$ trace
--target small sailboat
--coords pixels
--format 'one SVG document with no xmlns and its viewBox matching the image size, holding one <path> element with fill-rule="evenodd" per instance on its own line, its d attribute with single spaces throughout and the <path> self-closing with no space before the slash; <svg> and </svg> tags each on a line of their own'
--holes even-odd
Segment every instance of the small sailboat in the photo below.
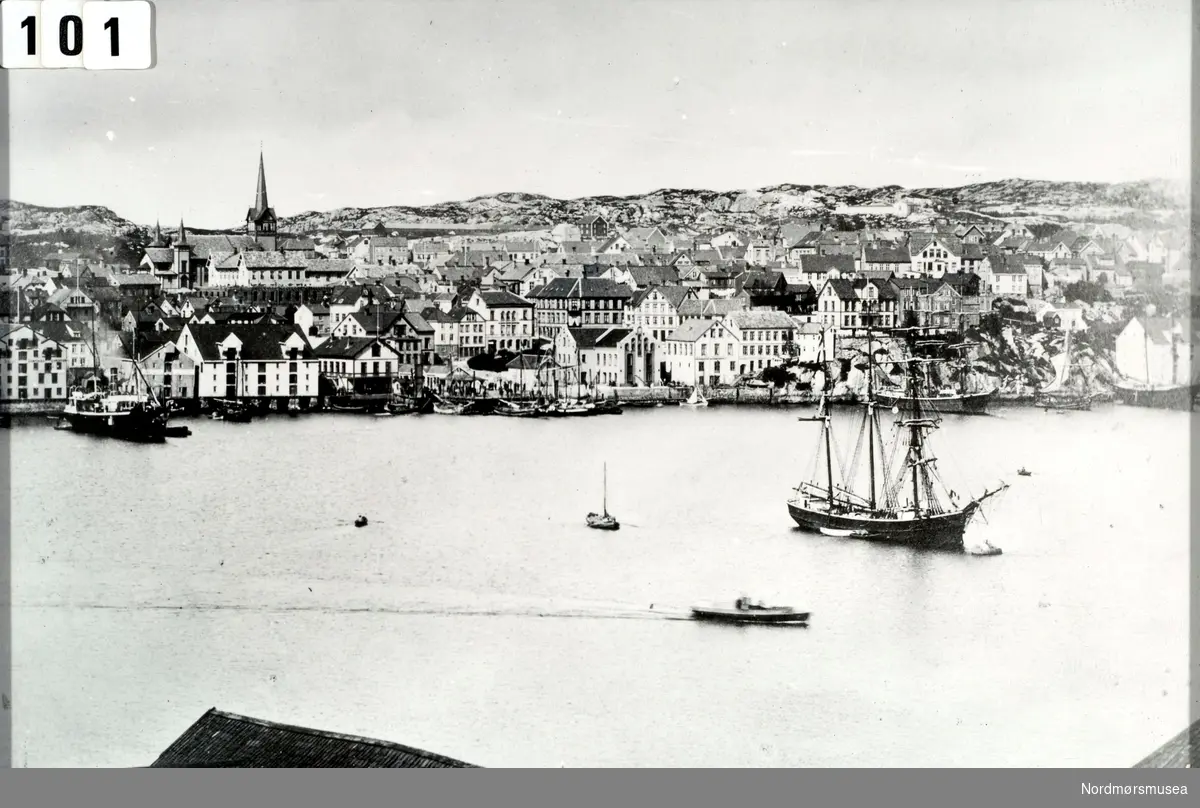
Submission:
<svg viewBox="0 0 1200 808">
<path fill-rule="evenodd" d="M 700 391 L 699 386 L 694 386 L 691 394 L 687 400 L 680 403 L 680 406 L 691 407 L 706 407 L 710 404 Z"/>
<path fill-rule="evenodd" d="M 600 514 L 594 513 L 589 513 L 586 518 L 587 524 L 589 528 L 604 530 L 619 530 L 620 525 L 616 518 L 609 514 L 607 510 L 607 484 L 606 463 L 604 469 L 604 485 L 603 512 Z"/>
<path fill-rule="evenodd" d="M 1046 410 L 1054 409 L 1056 413 L 1060 414 L 1067 410 L 1091 410 L 1093 395 L 1089 383 L 1080 370 L 1072 361 L 1071 331 L 1068 327 L 1065 331 L 1065 344 L 1060 367 L 1055 379 L 1040 390 L 1034 403 Z"/>
</svg>

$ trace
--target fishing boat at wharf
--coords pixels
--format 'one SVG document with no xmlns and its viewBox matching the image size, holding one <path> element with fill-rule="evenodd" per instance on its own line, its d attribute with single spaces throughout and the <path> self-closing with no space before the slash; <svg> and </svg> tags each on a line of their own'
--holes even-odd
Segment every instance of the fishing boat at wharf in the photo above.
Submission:
<svg viewBox="0 0 1200 808">
<path fill-rule="evenodd" d="M 791 607 L 783 606 L 770 606 L 760 601 L 756 602 L 747 597 L 739 597 L 731 607 L 711 605 L 698 605 L 691 608 L 691 615 L 693 619 L 712 622 L 742 624 L 808 624 L 811 612 L 800 612 Z"/>
<path fill-rule="evenodd" d="M 211 420 L 227 421 L 233 423 L 249 423 L 253 421 L 253 409 L 248 403 L 236 400 L 218 399 L 213 402 Z"/>
<path fill-rule="evenodd" d="M 424 414 L 433 413 L 437 398 L 428 391 L 423 391 L 419 396 L 406 395 L 393 395 L 386 405 L 386 412 L 393 415 Z"/>
<path fill-rule="evenodd" d="M 680 403 L 681 407 L 697 408 L 708 407 L 709 403 L 700 390 L 699 385 L 693 387 L 692 391 L 688 399 Z"/>
<path fill-rule="evenodd" d="M 998 394 L 998 389 L 980 378 L 973 370 L 967 352 L 976 344 L 964 341 L 947 347 L 941 341 L 922 341 L 921 346 L 944 346 L 946 350 L 962 353 L 958 361 L 957 384 L 935 382 L 935 367 L 950 364 L 950 359 L 920 359 L 921 378 L 915 381 L 911 373 L 907 375 L 903 386 L 896 388 L 883 387 L 874 394 L 881 405 L 909 411 L 968 414 L 984 414 Z"/>
<path fill-rule="evenodd" d="M 1125 405 L 1185 411 L 1192 411 L 1200 386 L 1196 381 L 1192 358 L 1194 338 L 1190 318 L 1155 317 L 1152 305 L 1143 317 L 1135 317 L 1118 338 L 1115 358 L 1118 377 L 1113 390 L 1115 400 Z"/>
<path fill-rule="evenodd" d="M 535 402 L 515 402 L 504 399 L 500 399 L 492 414 L 504 417 L 539 418 L 544 416 L 542 406 Z"/>
<path fill-rule="evenodd" d="M 830 374 L 826 374 L 826 395 L 822 396 L 817 416 L 798 419 L 822 424 L 812 474 L 795 489 L 796 496 L 788 501 L 789 514 L 802 530 L 930 549 L 963 551 L 966 528 L 985 500 L 1007 489 L 1007 483 L 961 504 L 955 491 L 947 491 L 937 468 L 937 460 L 929 451 L 929 436 L 939 428 L 940 419 L 925 414 L 922 404 L 930 397 L 920 394 L 919 359 L 907 359 L 910 389 L 918 393 L 911 397 L 912 414 L 898 418 L 893 425 L 896 435 L 889 441 L 884 440 L 878 405 L 886 400 L 875 397 L 872 381 L 874 362 L 869 329 L 867 387 L 857 447 L 848 469 L 840 469 L 841 480 L 835 480 L 833 434 L 834 410 L 828 400 Z M 865 491 L 855 490 L 863 437 L 867 440 L 868 484 Z M 891 333 L 907 333 L 911 353 L 919 329 L 893 329 Z M 903 448 L 903 460 L 894 463 Z"/>
</svg>

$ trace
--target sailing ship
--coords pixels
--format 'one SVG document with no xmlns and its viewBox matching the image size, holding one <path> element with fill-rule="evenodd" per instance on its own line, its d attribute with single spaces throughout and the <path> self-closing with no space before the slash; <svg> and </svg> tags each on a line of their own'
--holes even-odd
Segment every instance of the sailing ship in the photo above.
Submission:
<svg viewBox="0 0 1200 808">
<path fill-rule="evenodd" d="M 620 525 L 616 518 L 609 514 L 607 510 L 607 482 L 606 463 L 604 469 L 603 500 L 602 514 L 589 513 L 586 518 L 588 527 L 601 530 L 619 530 Z"/>
<path fill-rule="evenodd" d="M 816 466 L 810 478 L 795 489 L 796 496 L 787 502 L 789 513 L 798 526 L 808 531 L 932 549 L 964 550 L 965 529 L 984 501 L 1006 489 L 1006 484 L 961 504 L 956 493 L 947 489 L 938 471 L 936 458 L 929 450 L 929 436 L 939 428 L 940 420 L 926 415 L 923 404 L 931 398 L 921 394 L 917 368 L 925 361 L 912 356 L 917 329 L 896 329 L 909 335 L 910 358 L 904 362 L 908 367 L 911 413 L 895 421 L 896 437 L 885 442 L 877 398 L 873 390 L 874 353 L 869 329 L 867 390 L 858 448 L 866 431 L 869 487 L 864 491 L 855 490 L 860 451 L 857 447 L 848 469 L 842 469 L 840 485 L 834 476 L 833 416 L 828 379 L 820 401 L 818 415 L 798 419 L 822 424 L 819 448 L 815 456 Z M 904 448 L 900 464 L 895 462 Z M 823 474 L 818 470 L 824 458 Z"/>
<path fill-rule="evenodd" d="M 958 384 L 935 384 L 932 375 L 933 362 L 922 363 L 922 377 L 918 383 L 909 375 L 904 386 L 898 389 L 880 389 L 876 394 L 878 401 L 885 406 L 910 411 L 926 411 L 942 413 L 983 414 L 998 392 L 996 386 L 981 381 L 973 371 L 969 361 L 965 355 L 960 361 L 957 377 Z M 974 343 L 963 342 L 949 347 L 965 353 Z"/>
<path fill-rule="evenodd" d="M 1045 409 L 1068 410 L 1090 410 L 1094 396 L 1088 380 L 1079 367 L 1072 360 L 1071 330 L 1066 328 L 1064 350 L 1058 372 L 1053 380 L 1039 391 L 1034 403 Z"/>
<path fill-rule="evenodd" d="M 687 400 L 680 402 L 680 406 L 693 407 L 706 407 L 710 404 L 700 391 L 699 386 L 694 386 L 691 394 Z"/>
<path fill-rule="evenodd" d="M 1118 339 L 1115 361 L 1119 378 L 1114 386 L 1114 397 L 1123 404 L 1153 408 L 1192 411 L 1197 388 L 1192 375 L 1191 360 L 1190 321 L 1152 317 L 1152 309 L 1147 317 L 1134 319 Z M 1131 334 L 1132 339 L 1125 338 L 1134 322 L 1140 327 L 1141 341 L 1136 340 L 1136 333 Z"/>
</svg>

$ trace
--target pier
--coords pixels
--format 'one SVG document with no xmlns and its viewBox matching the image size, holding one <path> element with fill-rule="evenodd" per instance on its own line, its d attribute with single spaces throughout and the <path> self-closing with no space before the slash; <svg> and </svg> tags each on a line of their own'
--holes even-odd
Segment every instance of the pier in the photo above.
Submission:
<svg viewBox="0 0 1200 808">
<path fill-rule="evenodd" d="M 1162 746 L 1132 768 L 1192 768 L 1200 757 L 1200 719 L 1168 741 Z"/>
</svg>

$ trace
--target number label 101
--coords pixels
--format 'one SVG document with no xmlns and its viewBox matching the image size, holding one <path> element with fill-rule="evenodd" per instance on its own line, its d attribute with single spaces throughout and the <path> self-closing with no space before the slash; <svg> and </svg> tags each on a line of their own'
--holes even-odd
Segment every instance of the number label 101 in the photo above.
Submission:
<svg viewBox="0 0 1200 808">
<path fill-rule="evenodd" d="M 149 69 L 154 63 L 154 8 L 148 0 L 3 0 L 0 4 L 0 23 L 3 27 L 1 63 L 4 68 L 83 68 L 91 70 L 132 69 Z"/>
</svg>

